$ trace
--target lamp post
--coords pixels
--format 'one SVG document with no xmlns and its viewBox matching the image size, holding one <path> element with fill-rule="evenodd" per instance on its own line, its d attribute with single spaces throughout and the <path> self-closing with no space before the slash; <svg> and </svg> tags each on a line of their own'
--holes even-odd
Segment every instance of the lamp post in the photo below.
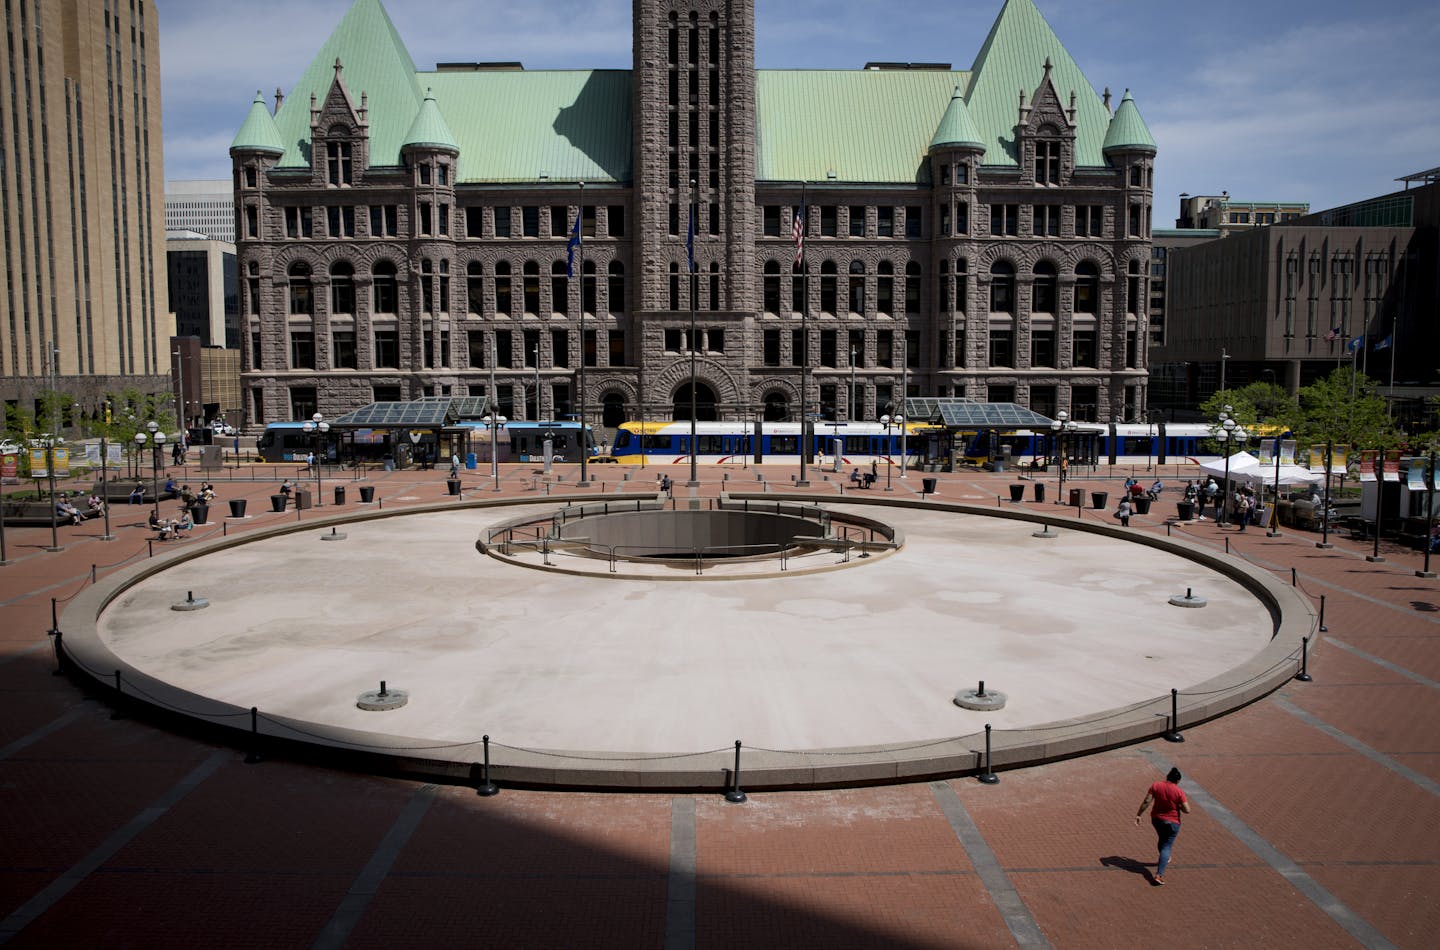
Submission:
<svg viewBox="0 0 1440 950">
<path fill-rule="evenodd" d="M 111 533 L 110 526 L 108 483 L 108 433 L 112 418 L 111 404 L 107 400 L 104 406 L 104 415 L 105 427 L 102 431 L 100 446 L 101 484 L 101 491 L 102 509 L 105 529 L 99 540 L 104 541 L 114 540 L 115 536 Z"/>
<path fill-rule="evenodd" d="M 1058 451 L 1058 461 L 1059 476 L 1056 503 L 1061 504 L 1065 503 L 1063 499 L 1064 487 L 1067 471 L 1067 437 L 1078 430 L 1078 424 L 1070 420 L 1068 412 L 1062 409 L 1057 414 L 1056 420 L 1051 423 L 1052 443 L 1052 452 Z"/>
<path fill-rule="evenodd" d="M 853 344 L 850 348 L 850 380 L 846 421 L 849 422 L 854 420 L 857 414 L 855 403 L 856 383 L 855 379 L 856 361 L 856 348 Z"/>
<path fill-rule="evenodd" d="M 1274 483 L 1274 506 L 1270 514 L 1272 521 L 1271 529 L 1267 532 L 1267 537 L 1280 537 L 1279 523 L 1280 478 L 1281 452 L 1282 435 L 1277 434 L 1275 438 Z"/>
<path fill-rule="evenodd" d="M 323 414 L 317 411 L 310 421 L 305 422 L 302 427 L 305 432 L 314 436 L 315 449 L 314 454 L 314 465 L 316 480 L 316 496 L 314 503 L 317 507 L 323 504 L 320 498 L 322 487 L 322 460 L 325 447 L 325 438 L 330 429 L 330 423 L 324 419 Z"/>
<path fill-rule="evenodd" d="M 1330 502 L 1330 486 L 1333 463 L 1333 441 L 1327 440 L 1325 451 L 1325 484 L 1322 502 L 1321 522 L 1322 538 L 1320 542 L 1316 542 L 1316 548 L 1329 549 L 1334 546 L 1328 541 Z"/>
<path fill-rule="evenodd" d="M 885 492 L 893 491 L 892 480 L 893 458 L 891 435 L 892 430 L 897 428 L 904 432 L 904 415 L 898 414 L 892 416 L 887 414 L 880 417 L 880 421 L 886 433 L 886 441 L 885 445 L 887 461 L 887 476 Z"/>
<path fill-rule="evenodd" d="M 488 414 L 481 420 L 487 425 L 490 434 L 492 479 L 493 483 L 492 491 L 496 492 L 500 491 L 498 463 L 498 429 L 509 421 L 505 416 L 497 414 Z"/>
<path fill-rule="evenodd" d="M 1226 404 L 1219 413 L 1219 430 L 1216 435 L 1224 458 L 1224 477 L 1221 492 L 1221 505 L 1217 520 L 1220 525 L 1228 524 L 1228 519 L 1230 488 L 1229 483 L 1230 447 L 1237 425 L 1230 415 L 1234 408 Z"/>
<path fill-rule="evenodd" d="M 162 463 L 162 453 L 167 437 L 156 421 L 152 420 L 146 423 L 147 432 L 137 432 L 134 437 L 138 453 L 149 441 L 152 451 L 152 486 L 154 490 L 154 518 L 159 521 L 159 496 L 161 492 L 158 480 L 158 476 Z M 140 461 L 137 457 L 137 478 L 140 472 Z"/>
</svg>

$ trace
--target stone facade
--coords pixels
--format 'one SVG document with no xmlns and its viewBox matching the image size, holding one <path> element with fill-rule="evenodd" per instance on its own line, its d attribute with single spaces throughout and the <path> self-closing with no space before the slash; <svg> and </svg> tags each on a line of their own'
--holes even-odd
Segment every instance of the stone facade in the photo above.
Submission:
<svg viewBox="0 0 1440 950">
<path fill-rule="evenodd" d="M 248 424 L 341 413 L 376 400 L 487 394 L 493 372 L 501 412 L 513 418 L 562 417 L 576 413 L 584 360 L 584 414 L 592 423 L 687 417 L 693 351 L 700 418 L 797 418 L 802 404 L 825 419 L 876 418 L 906 393 L 1018 402 L 1050 416 L 1065 408 L 1077 419 L 1140 419 L 1146 391 L 1145 344 L 1153 148 L 1107 148 L 1105 167 L 1077 165 L 1074 92 L 1065 100 L 1049 74 L 1021 98 L 1014 123 L 1015 164 L 987 164 L 980 147 L 937 146 L 911 184 L 765 180 L 758 178 L 754 3 L 731 0 L 635 0 L 631 92 L 632 171 L 628 182 L 457 182 L 458 147 L 405 146 L 402 167 L 369 166 L 367 102 L 356 102 L 338 62 L 328 94 L 313 102 L 309 169 L 276 167 L 277 154 L 235 147 Z M 570 227 L 583 206 L 585 297 L 565 272 Z M 793 216 L 803 203 L 807 217 L 804 270 L 794 268 Z M 686 239 L 693 207 L 695 225 L 692 315 Z M 348 179 L 335 182 L 334 146 L 349 150 Z M 394 284 L 376 271 L 394 265 Z"/>
</svg>

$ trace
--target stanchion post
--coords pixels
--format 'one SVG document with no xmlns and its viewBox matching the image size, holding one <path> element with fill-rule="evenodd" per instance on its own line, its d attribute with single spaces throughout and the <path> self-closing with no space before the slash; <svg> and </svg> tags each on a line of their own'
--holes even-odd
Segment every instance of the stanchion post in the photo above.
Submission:
<svg viewBox="0 0 1440 950">
<path fill-rule="evenodd" d="M 725 801 L 732 803 L 743 803 L 747 802 L 747 796 L 740 788 L 740 759 L 742 743 L 737 739 L 734 744 L 735 752 L 734 766 L 732 774 L 732 781 L 730 789 L 725 793 Z"/>
<path fill-rule="evenodd" d="M 52 671 L 52 676 L 60 676 L 64 674 L 63 665 L 63 650 L 62 645 L 63 633 L 58 629 L 53 631 L 52 643 L 53 647 L 55 663 L 55 667 Z"/>
<path fill-rule="evenodd" d="M 1292 587 L 1298 586 L 1298 572 L 1296 568 L 1292 566 L 1291 570 L 1292 576 Z"/>
<path fill-rule="evenodd" d="M 1328 628 L 1325 623 L 1326 595 L 1320 594 L 1320 601 L 1319 623 L 1318 628 L 1319 632 L 1328 632 Z"/>
<path fill-rule="evenodd" d="M 258 708 L 253 706 L 249 710 L 251 723 L 250 740 L 250 746 L 244 760 L 244 764 L 256 764 L 262 761 L 260 750 L 260 739 L 258 731 Z"/>
<path fill-rule="evenodd" d="M 58 624 L 58 609 L 57 598 L 51 597 L 51 608 L 52 622 L 51 627 L 47 633 L 53 636 L 59 631 Z"/>
<path fill-rule="evenodd" d="M 1294 677 L 1295 680 L 1306 682 L 1311 682 L 1312 678 L 1308 671 L 1308 646 L 1310 638 L 1307 636 L 1302 638 L 1302 647 L 1301 666 L 1300 670 Z"/>
<path fill-rule="evenodd" d="M 1184 742 L 1186 738 L 1179 732 L 1178 725 L 1178 689 L 1171 688 L 1171 703 L 1170 730 L 1162 735 L 1166 741 L 1177 743 Z"/>
<path fill-rule="evenodd" d="M 998 784 L 1001 778 L 993 772 L 991 747 L 992 727 L 991 723 L 985 723 L 985 769 L 978 777 L 979 783 L 990 785 Z"/>
<path fill-rule="evenodd" d="M 123 719 L 124 715 L 120 708 L 120 703 L 123 698 L 122 675 L 121 670 L 117 669 L 114 672 L 114 684 L 116 693 L 115 700 L 115 705 L 110 717 L 111 721 Z"/>
<path fill-rule="evenodd" d="M 498 787 L 490 780 L 489 771 L 490 764 L 489 755 L 489 737 L 487 733 L 482 737 L 483 755 L 481 778 L 481 783 L 476 787 L 477 796 L 490 797 L 499 793 Z"/>
</svg>

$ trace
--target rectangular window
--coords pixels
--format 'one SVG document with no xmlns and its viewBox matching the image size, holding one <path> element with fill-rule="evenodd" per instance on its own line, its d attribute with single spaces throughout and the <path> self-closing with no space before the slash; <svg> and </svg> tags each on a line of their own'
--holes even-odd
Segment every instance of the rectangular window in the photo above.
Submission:
<svg viewBox="0 0 1440 950">
<path fill-rule="evenodd" d="M 1075 237 L 1103 237 L 1104 207 L 1100 205 L 1077 205 L 1075 209 L 1076 213 Z"/>
<path fill-rule="evenodd" d="M 435 339 L 433 329 L 425 328 L 422 335 L 423 364 L 425 368 L 434 368 L 436 364 L 435 359 Z"/>
<path fill-rule="evenodd" d="M 827 367 L 837 367 L 837 330 L 822 330 L 820 336 L 820 366 Z"/>
<path fill-rule="evenodd" d="M 906 238 L 911 239 L 918 239 L 923 237 L 923 214 L 921 206 L 907 206 L 905 210 L 906 216 Z"/>
<path fill-rule="evenodd" d="M 837 210 L 836 206 L 827 206 L 821 206 L 820 212 L 821 220 L 821 236 L 832 237 L 837 236 Z"/>
<path fill-rule="evenodd" d="M 332 142 L 327 144 L 327 179 L 330 184 L 341 185 L 348 185 L 352 183 L 352 145 L 348 143 L 342 143 Z"/>
<path fill-rule="evenodd" d="M 1018 226 L 1019 206 L 1015 204 L 992 204 L 991 209 L 991 234 L 997 236 L 1004 235 L 1013 236 L 1018 234 Z"/>
<path fill-rule="evenodd" d="M 375 237 L 395 237 L 398 233 L 398 207 L 394 205 L 386 205 L 382 206 L 371 206 L 369 210 L 370 216 L 370 236 Z"/>
<path fill-rule="evenodd" d="M 290 335 L 290 364 L 292 369 L 315 369 L 315 344 L 313 331 L 291 330 Z"/>
<path fill-rule="evenodd" d="M 955 207 L 955 212 L 954 235 L 959 236 L 968 235 L 969 229 L 968 210 L 968 202 L 958 202 Z"/>
<path fill-rule="evenodd" d="M 623 330 L 613 329 L 608 331 L 608 365 L 613 367 L 626 365 L 625 338 Z"/>
<path fill-rule="evenodd" d="M 550 232 L 552 237 L 564 237 L 568 235 L 570 228 L 570 223 L 567 219 L 568 215 L 568 208 L 564 206 L 552 206 L 550 213 Z"/>
<path fill-rule="evenodd" d="M 1051 329 L 1041 329 L 1031 328 L 1031 365 L 1037 367 L 1055 367 L 1055 331 Z"/>
<path fill-rule="evenodd" d="M 1013 330 L 1007 327 L 991 327 L 989 333 L 989 365 L 993 367 L 1013 367 Z"/>
<path fill-rule="evenodd" d="M 954 333 L 954 365 L 958 367 L 963 367 L 967 365 L 966 342 L 966 331 L 963 324 L 957 324 Z"/>
<path fill-rule="evenodd" d="M 258 236 L 258 209 L 252 205 L 245 206 L 245 220 L 246 236 L 250 238 L 254 238 Z"/>
<path fill-rule="evenodd" d="M 864 368 L 865 363 L 865 334 L 863 330 L 849 330 L 848 335 L 848 366 Z"/>
<path fill-rule="evenodd" d="M 424 235 L 431 234 L 432 218 L 432 206 L 430 202 L 426 201 L 420 201 L 418 207 L 418 224 L 417 233 Z"/>
<path fill-rule="evenodd" d="M 393 329 L 374 331 L 374 367 L 394 368 L 399 366 L 399 354 L 398 331 Z"/>
<path fill-rule="evenodd" d="M 1130 183 L 1132 187 L 1143 187 L 1143 169 L 1139 166 L 1133 166 L 1130 170 Z"/>
<path fill-rule="evenodd" d="M 539 237 L 539 206 L 523 206 L 522 211 L 522 237 Z"/>
<path fill-rule="evenodd" d="M 725 332 L 723 328 L 711 328 L 706 333 L 706 346 L 707 352 L 724 354 L 725 350 Z"/>
<path fill-rule="evenodd" d="M 949 205 L 941 205 L 939 208 L 939 236 L 944 237 L 949 236 L 951 232 L 951 211 Z"/>
<path fill-rule="evenodd" d="M 523 330 L 523 352 L 520 356 L 523 368 L 534 368 L 540 366 L 540 353 L 539 349 L 540 335 L 540 330 Z"/>
<path fill-rule="evenodd" d="M 351 238 L 355 236 L 354 208 L 347 206 L 342 207 L 330 206 L 327 210 L 327 224 L 329 236 L 333 238 Z"/>
<path fill-rule="evenodd" d="M 1033 210 L 1033 232 L 1035 236 L 1059 236 L 1060 230 L 1061 208 L 1057 205 L 1034 205 Z"/>
<path fill-rule="evenodd" d="M 292 206 L 284 208 L 286 236 L 290 238 L 308 238 L 312 237 L 313 228 L 312 211 L 311 207 L 298 207 Z"/>
<path fill-rule="evenodd" d="M 258 332 L 252 332 L 250 337 L 251 341 L 251 369 L 259 369 L 263 368 L 263 360 L 262 335 Z"/>
<path fill-rule="evenodd" d="M 1078 330 L 1074 330 L 1073 354 L 1073 365 L 1079 367 L 1097 367 L 1096 330 Z"/>
<path fill-rule="evenodd" d="M 483 238 L 483 207 L 470 207 L 461 210 L 465 220 L 465 237 L 470 238 Z"/>
<path fill-rule="evenodd" d="M 437 207 L 438 217 L 436 233 L 440 235 L 448 235 L 450 230 L 450 225 L 449 220 L 450 206 L 446 203 L 440 203 Z"/>
<path fill-rule="evenodd" d="M 511 330 L 497 330 L 494 335 L 495 351 L 495 366 L 500 368 L 513 366 L 514 361 L 513 346 L 513 335 Z"/>
<path fill-rule="evenodd" d="M 582 336 L 582 354 L 583 366 L 592 367 L 598 366 L 597 331 L 586 329 Z"/>
<path fill-rule="evenodd" d="M 683 339 L 681 330 L 677 328 L 668 328 L 664 330 L 664 351 L 676 353 L 683 351 Z"/>
<path fill-rule="evenodd" d="M 612 205 L 607 207 L 607 233 L 610 238 L 619 238 L 625 236 L 625 205 Z"/>
<path fill-rule="evenodd" d="M 849 206 L 849 235 L 855 237 L 863 237 L 865 234 L 865 217 L 866 211 L 865 206 Z"/>
<path fill-rule="evenodd" d="M 254 165 L 244 167 L 244 181 L 245 187 L 252 188 L 257 187 L 257 171 Z"/>
<path fill-rule="evenodd" d="M 493 208 L 494 226 L 494 237 L 499 238 L 511 238 L 511 207 L 505 206 Z"/>
<path fill-rule="evenodd" d="M 1060 168 L 1061 146 L 1059 142 L 1049 142 L 1042 141 L 1036 143 L 1035 171 L 1035 179 L 1037 184 L 1060 184 Z"/>
<path fill-rule="evenodd" d="M 486 364 L 486 345 L 485 330 L 467 330 L 467 346 L 469 358 L 469 367 L 474 368 L 484 368 Z"/>
<path fill-rule="evenodd" d="M 564 329 L 551 329 L 551 344 L 553 365 L 560 368 L 568 368 L 570 364 L 570 357 L 568 339 L 568 331 Z"/>
<path fill-rule="evenodd" d="M 808 358 L 807 348 L 804 332 L 797 329 L 791 331 L 791 366 L 804 366 Z"/>
<path fill-rule="evenodd" d="M 892 368 L 896 366 L 894 355 L 893 330 L 883 329 L 877 332 L 876 362 L 880 367 Z"/>
<path fill-rule="evenodd" d="M 765 366 L 779 366 L 781 357 L 780 334 L 779 329 L 766 329 L 763 334 L 763 344 L 762 361 Z"/>
<path fill-rule="evenodd" d="M 308 419 L 317 411 L 318 407 L 315 386 L 295 386 L 290 388 L 291 419 Z"/>
<path fill-rule="evenodd" d="M 332 350 L 332 367 L 339 369 L 356 369 L 358 366 L 355 334 L 353 330 L 336 330 L 331 332 Z"/>
<path fill-rule="evenodd" d="M 1131 205 L 1128 210 L 1129 228 L 1129 237 L 1143 237 L 1143 220 L 1141 207 L 1137 205 Z"/>
<path fill-rule="evenodd" d="M 877 208 L 877 237 L 893 237 L 894 233 L 894 207 L 881 206 Z"/>
<path fill-rule="evenodd" d="M 418 165 L 419 182 L 423 185 L 427 185 L 431 184 L 431 165 L 427 162 Z"/>
</svg>

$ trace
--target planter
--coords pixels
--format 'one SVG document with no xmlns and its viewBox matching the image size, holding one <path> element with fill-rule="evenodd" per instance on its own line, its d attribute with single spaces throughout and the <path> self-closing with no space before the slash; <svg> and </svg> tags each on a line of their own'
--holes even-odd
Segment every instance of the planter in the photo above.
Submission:
<svg viewBox="0 0 1440 950">
<path fill-rule="evenodd" d="M 194 524 L 201 525 L 208 523 L 209 504 L 197 504 L 190 505 L 190 510 L 192 518 Z"/>
<path fill-rule="evenodd" d="M 272 505 L 272 511 L 277 513 L 286 511 L 288 504 L 289 496 L 285 494 L 275 494 L 270 496 L 270 500 Z"/>
<path fill-rule="evenodd" d="M 244 518 L 247 506 L 247 499 L 241 498 L 239 499 L 230 499 L 228 503 L 231 518 Z"/>
</svg>

